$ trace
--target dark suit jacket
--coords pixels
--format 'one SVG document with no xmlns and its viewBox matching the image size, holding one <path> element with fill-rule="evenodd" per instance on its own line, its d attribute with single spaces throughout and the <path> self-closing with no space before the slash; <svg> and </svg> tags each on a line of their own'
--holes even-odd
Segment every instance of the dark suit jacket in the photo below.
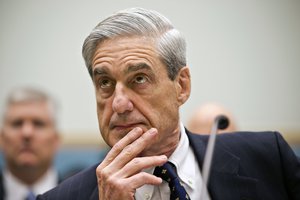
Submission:
<svg viewBox="0 0 300 200">
<path fill-rule="evenodd" d="M 300 199 L 300 164 L 299 160 L 280 134 L 276 132 L 255 133 L 251 132 L 242 132 L 244 133 L 226 134 L 222 134 L 217 137 L 208 190 L 210 191 L 211 199 L 218 200 L 239 200 L 262 199 L 269 200 Z M 40 200 L 97 200 L 98 196 L 97 181 L 95 173 L 96 165 L 68 179 L 52 190 L 37 198 Z M 200 166 L 202 166 L 203 159 L 208 139 L 208 136 L 195 135 L 187 131 L 191 147 L 193 149 Z"/>
<path fill-rule="evenodd" d="M 0 171 L 0 200 L 3 200 L 4 198 L 4 191 L 3 180 L 1 170 Z"/>
</svg>

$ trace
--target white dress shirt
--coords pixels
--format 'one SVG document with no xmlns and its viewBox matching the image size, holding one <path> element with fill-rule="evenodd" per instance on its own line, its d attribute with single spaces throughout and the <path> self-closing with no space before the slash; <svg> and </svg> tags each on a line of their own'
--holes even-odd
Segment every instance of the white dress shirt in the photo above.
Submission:
<svg viewBox="0 0 300 200">
<path fill-rule="evenodd" d="M 47 172 L 44 176 L 33 185 L 32 186 L 28 186 L 15 177 L 6 169 L 4 170 L 3 177 L 3 181 L 5 193 L 6 195 L 5 200 L 24 200 L 28 194 L 29 191 L 31 191 L 35 194 L 41 194 L 56 186 L 58 183 L 58 176 L 56 171 L 52 168 L 47 171 Z"/>
<path fill-rule="evenodd" d="M 176 167 L 178 175 L 182 184 L 189 195 L 191 199 L 200 199 L 200 191 L 202 184 L 202 179 L 200 169 L 196 158 L 189 144 L 189 141 L 182 123 L 180 123 L 181 133 L 180 140 L 178 145 L 173 153 L 170 157 L 168 161 L 172 162 Z M 165 200 L 170 198 L 170 190 L 167 182 L 163 180 L 163 183 L 158 186 L 149 185 L 145 185 L 137 189 L 135 195 L 135 200 Z M 143 171 L 153 174 L 154 168 L 149 169 Z"/>
</svg>

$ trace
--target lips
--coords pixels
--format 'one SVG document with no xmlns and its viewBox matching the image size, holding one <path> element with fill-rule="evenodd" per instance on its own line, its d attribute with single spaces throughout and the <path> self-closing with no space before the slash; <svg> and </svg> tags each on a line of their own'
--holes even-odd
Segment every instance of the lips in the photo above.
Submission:
<svg viewBox="0 0 300 200">
<path fill-rule="evenodd" d="M 112 129 L 119 130 L 132 129 L 141 125 L 143 124 L 141 123 L 127 123 L 125 124 L 113 124 L 109 127 Z"/>
<path fill-rule="evenodd" d="M 29 152 L 33 151 L 31 147 L 27 146 L 25 147 L 23 147 L 19 150 L 22 152 Z"/>
</svg>

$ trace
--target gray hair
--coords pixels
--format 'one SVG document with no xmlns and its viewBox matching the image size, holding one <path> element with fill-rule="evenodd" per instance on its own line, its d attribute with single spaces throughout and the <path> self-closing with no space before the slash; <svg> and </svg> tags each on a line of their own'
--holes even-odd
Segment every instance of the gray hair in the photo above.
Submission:
<svg viewBox="0 0 300 200">
<path fill-rule="evenodd" d="M 186 65 L 186 45 L 185 40 L 178 30 L 176 30 L 168 19 L 156 11 L 143 9 L 144 8 L 131 8 L 115 13 L 98 24 L 84 41 L 82 52 L 85 63 L 91 77 L 93 77 L 92 70 L 92 60 L 98 44 L 108 39 L 125 36 L 143 36 L 155 39 L 157 47 L 158 54 L 162 61 L 167 67 L 168 75 L 171 80 L 174 80 L 177 75 L 179 70 Z"/>
<path fill-rule="evenodd" d="M 35 88 L 29 87 L 24 87 L 20 88 L 17 88 L 11 91 L 8 96 L 6 100 L 6 103 L 3 111 L 3 118 L 6 115 L 8 107 L 13 104 L 25 103 L 38 102 L 46 102 L 49 108 L 51 115 L 51 117 L 53 121 L 55 126 L 57 125 L 57 117 L 58 105 L 56 101 L 56 100 L 46 93 L 41 90 Z"/>
</svg>

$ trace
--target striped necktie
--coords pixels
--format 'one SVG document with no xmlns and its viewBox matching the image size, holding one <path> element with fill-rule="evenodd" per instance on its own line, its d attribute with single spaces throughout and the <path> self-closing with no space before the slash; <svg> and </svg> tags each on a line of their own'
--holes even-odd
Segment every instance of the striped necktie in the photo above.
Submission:
<svg viewBox="0 0 300 200">
<path fill-rule="evenodd" d="M 156 177 L 160 177 L 164 180 L 168 182 L 170 189 L 170 200 L 190 200 L 190 198 L 183 186 L 181 184 L 175 170 L 176 170 L 175 166 L 172 163 L 168 162 L 162 166 L 156 167 L 154 171 L 154 175 L 158 176 Z"/>
</svg>

